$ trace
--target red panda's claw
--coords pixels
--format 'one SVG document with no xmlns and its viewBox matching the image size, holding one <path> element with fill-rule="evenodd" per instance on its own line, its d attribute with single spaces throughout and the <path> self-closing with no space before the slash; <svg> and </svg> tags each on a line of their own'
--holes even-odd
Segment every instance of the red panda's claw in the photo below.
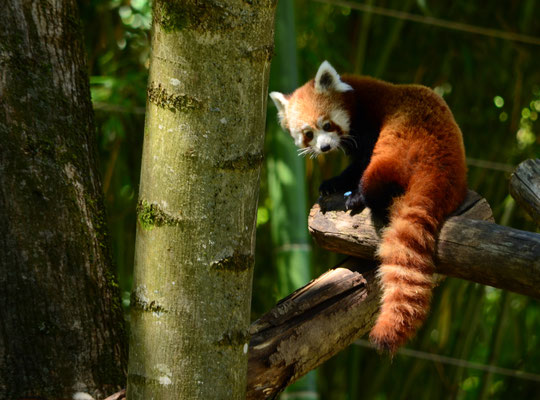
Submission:
<svg viewBox="0 0 540 400">
<path fill-rule="evenodd" d="M 345 206 L 346 210 L 350 210 L 354 212 L 358 212 L 362 210 L 365 206 L 364 198 L 362 193 L 358 191 L 352 191 L 352 193 L 347 198 L 345 202 Z"/>
</svg>

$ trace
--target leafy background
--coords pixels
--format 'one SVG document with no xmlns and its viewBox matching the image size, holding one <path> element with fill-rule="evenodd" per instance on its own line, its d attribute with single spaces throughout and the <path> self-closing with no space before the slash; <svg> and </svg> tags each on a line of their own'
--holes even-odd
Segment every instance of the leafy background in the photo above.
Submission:
<svg viewBox="0 0 540 400">
<path fill-rule="evenodd" d="M 322 60 L 329 60 L 338 71 L 362 73 L 397 83 L 420 83 L 433 88 L 446 99 L 463 131 L 469 166 L 469 186 L 490 201 L 497 223 L 536 232 L 536 226 L 507 193 L 510 171 L 520 162 L 540 155 L 540 46 L 448 29 L 356 10 L 352 1 L 346 7 L 333 1 L 295 0 L 294 5 L 294 30 L 289 30 L 289 41 L 296 45 L 299 82 L 311 79 Z M 527 297 L 455 279 L 448 279 L 436 289 L 431 315 L 415 339 L 392 360 L 378 355 L 361 340 L 318 369 L 317 390 L 321 399 L 432 399 L 439 398 L 476 399 L 540 399 L 540 303 Z M 150 47 L 151 5 L 147 0 L 79 0 L 86 41 L 92 96 L 98 128 L 97 132 L 110 232 L 124 305 L 128 309 L 134 251 L 137 191 L 139 178 Z M 476 0 L 367 0 L 364 4 L 481 27 L 540 37 L 540 3 L 534 0 L 487 2 Z M 258 216 L 257 247 L 252 314 L 254 319 L 273 306 L 281 294 L 271 233 L 271 217 L 278 209 L 270 197 L 266 167 L 262 174 Z M 315 202 L 320 181 L 337 173 L 347 164 L 342 155 L 336 154 L 317 160 L 305 160 L 307 197 L 305 201 L 308 208 Z M 317 276 L 343 258 L 313 247 L 312 276 Z M 490 365 L 506 368 L 504 373 L 489 371 Z M 269 105 L 268 120 L 275 121 L 275 110 Z M 268 129 L 267 137 L 269 144 L 276 130 Z M 276 87 L 276 72 L 269 86 Z M 526 377 L 518 371 L 534 374 Z M 281 18 L 276 24 L 286 24 Z"/>
</svg>

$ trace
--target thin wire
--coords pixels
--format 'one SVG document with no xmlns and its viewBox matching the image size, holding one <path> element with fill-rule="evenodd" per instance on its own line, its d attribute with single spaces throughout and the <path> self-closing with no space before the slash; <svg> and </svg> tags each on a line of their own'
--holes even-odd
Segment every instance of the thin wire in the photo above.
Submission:
<svg viewBox="0 0 540 400">
<path fill-rule="evenodd" d="M 282 252 L 293 251 L 311 251 L 312 249 L 311 245 L 308 243 L 286 243 L 278 247 L 274 248 L 274 252 L 278 253 L 284 251 Z"/>
<path fill-rule="evenodd" d="M 314 391 L 307 391 L 303 390 L 305 391 L 291 392 L 286 392 L 281 394 L 279 398 L 281 399 L 279 400 L 284 400 L 305 399 L 316 400 L 320 399 L 320 397 L 318 393 Z"/>
<path fill-rule="evenodd" d="M 496 38 L 535 45 L 540 45 L 540 38 L 522 34 L 481 27 L 458 22 L 444 20 L 428 16 L 424 16 L 365 4 L 348 1 L 336 0 L 313 0 L 316 2 L 351 8 L 365 12 L 424 24 L 441 27 L 453 30 L 481 35 Z"/>
<path fill-rule="evenodd" d="M 516 167 L 512 165 L 508 164 L 479 159 L 472 158 L 466 157 L 466 161 L 469 166 L 480 167 L 478 168 L 488 169 L 506 172 L 513 172 Z"/>
<path fill-rule="evenodd" d="M 540 382 L 540 375 L 532 373 L 489 365 L 483 364 L 441 355 L 405 348 L 400 348 L 397 353 L 403 355 L 440 363 L 471 369 L 474 369 L 512 377 L 531 381 Z M 353 343 L 359 346 L 374 349 L 374 346 L 367 340 L 358 339 Z"/>
</svg>

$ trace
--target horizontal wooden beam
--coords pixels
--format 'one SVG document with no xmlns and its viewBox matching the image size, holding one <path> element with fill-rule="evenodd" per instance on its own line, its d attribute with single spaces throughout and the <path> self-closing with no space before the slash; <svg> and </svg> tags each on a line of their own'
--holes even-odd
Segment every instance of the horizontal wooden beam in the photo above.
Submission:
<svg viewBox="0 0 540 400">
<path fill-rule="evenodd" d="M 438 273 L 520 293 L 540 300 L 540 234 L 515 229 L 498 225 L 491 222 L 471 219 L 470 209 L 459 216 L 451 217 L 444 223 L 438 241 L 435 260 Z M 353 215 L 340 209 L 339 204 L 324 213 L 318 204 L 312 208 L 309 219 L 309 229 L 318 245 L 328 250 L 363 258 L 373 259 L 375 251 L 379 243 L 382 224 L 372 217 L 368 208 L 359 214 Z"/>
</svg>

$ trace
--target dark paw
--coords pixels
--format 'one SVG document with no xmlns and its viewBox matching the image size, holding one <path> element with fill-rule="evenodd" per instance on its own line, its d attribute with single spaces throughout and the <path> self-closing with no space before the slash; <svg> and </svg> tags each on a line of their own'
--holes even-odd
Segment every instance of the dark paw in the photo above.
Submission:
<svg viewBox="0 0 540 400">
<path fill-rule="evenodd" d="M 338 180 L 334 178 L 332 178 L 321 183 L 319 190 L 320 194 L 323 196 L 335 193 L 339 191 L 339 185 L 340 187 Z"/>
<path fill-rule="evenodd" d="M 347 210 L 350 210 L 354 212 L 358 212 L 365 208 L 365 202 L 363 194 L 359 191 L 353 191 L 347 198 L 345 202 L 345 206 Z"/>
<path fill-rule="evenodd" d="M 319 188 L 319 193 L 324 196 L 335 193 L 343 193 L 347 191 L 352 189 L 355 185 L 342 177 L 343 176 L 336 176 L 323 182 Z"/>
</svg>

